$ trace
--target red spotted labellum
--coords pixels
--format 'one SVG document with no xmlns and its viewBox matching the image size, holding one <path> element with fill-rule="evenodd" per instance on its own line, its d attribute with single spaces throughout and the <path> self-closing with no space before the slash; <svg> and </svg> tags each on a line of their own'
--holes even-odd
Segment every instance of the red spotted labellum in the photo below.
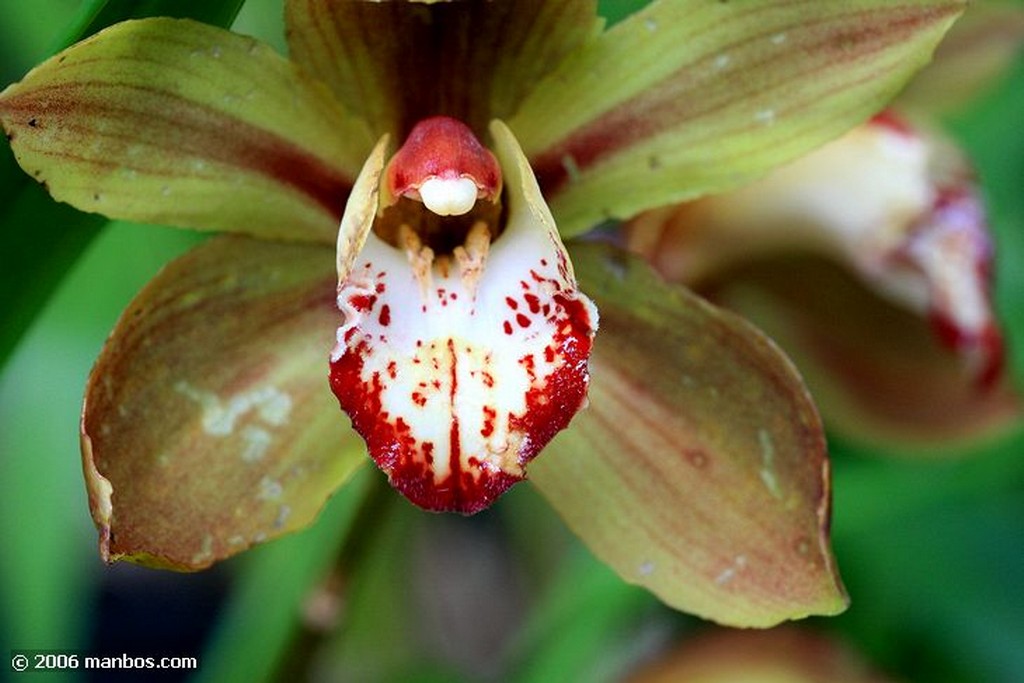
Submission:
<svg viewBox="0 0 1024 683">
<path fill-rule="evenodd" d="M 331 357 L 331 387 L 376 462 L 396 489 L 424 509 L 472 514 L 490 505 L 499 495 L 526 476 L 526 465 L 585 404 L 588 382 L 588 359 L 597 322 L 596 308 L 578 290 L 572 266 L 526 160 L 508 129 L 498 121 L 491 126 L 497 158 L 458 120 L 436 116 L 418 123 L 384 169 L 386 139 L 381 141 L 361 172 L 341 223 L 338 246 L 338 305 L 344 316 Z"/>
</svg>

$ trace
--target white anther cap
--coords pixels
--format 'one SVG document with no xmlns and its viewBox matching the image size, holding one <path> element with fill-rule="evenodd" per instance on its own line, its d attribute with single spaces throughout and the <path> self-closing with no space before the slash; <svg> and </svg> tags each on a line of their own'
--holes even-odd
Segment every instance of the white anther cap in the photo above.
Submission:
<svg viewBox="0 0 1024 683">
<path fill-rule="evenodd" d="M 472 209 L 476 201 L 478 192 L 476 184 L 471 178 L 446 179 L 435 177 L 431 177 L 424 181 L 418 189 L 422 202 L 430 211 L 441 216 L 456 215 L 463 215 Z"/>
</svg>

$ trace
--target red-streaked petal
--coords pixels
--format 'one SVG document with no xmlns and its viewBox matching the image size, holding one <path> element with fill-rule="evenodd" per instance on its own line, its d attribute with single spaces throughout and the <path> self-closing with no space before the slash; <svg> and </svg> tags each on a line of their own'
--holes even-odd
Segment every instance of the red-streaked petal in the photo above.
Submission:
<svg viewBox="0 0 1024 683">
<path fill-rule="evenodd" d="M 0 94 L 0 118 L 21 167 L 46 186 L 54 197 L 83 210 L 129 220 L 299 240 L 332 241 L 350 185 L 372 143 L 366 125 L 344 109 L 321 84 L 256 40 L 192 21 L 157 18 L 119 23 L 51 58 Z"/>
<path fill-rule="evenodd" d="M 847 605 L 829 545 L 829 470 L 822 426 L 807 391 L 792 366 L 769 340 L 735 315 L 712 306 L 680 288 L 666 285 L 639 259 L 606 246 L 574 244 L 571 250 L 582 282 L 602 311 L 602 328 L 593 348 L 590 405 L 531 468 L 532 481 L 584 542 L 626 580 L 648 588 L 670 606 L 733 626 L 764 626 L 813 614 L 835 614 Z"/>
<path fill-rule="evenodd" d="M 843 136 L 737 190 L 641 214 L 624 226 L 628 247 L 648 259 L 668 280 L 692 286 L 712 277 L 723 268 L 774 252 L 798 250 L 815 251 L 845 257 L 853 267 L 875 274 L 883 267 L 884 255 L 892 253 L 904 241 L 910 226 L 930 209 L 935 191 L 929 178 L 929 150 L 920 137 L 910 134 L 900 118 L 876 117 L 876 123 L 859 126 Z"/>
<path fill-rule="evenodd" d="M 178 569 L 200 569 L 264 540 L 305 526 L 313 520 L 326 499 L 363 461 L 364 450 L 355 434 L 337 419 L 337 409 L 327 387 L 323 359 L 335 326 L 334 277 L 330 250 L 320 247 L 272 244 L 241 238 L 216 238 L 168 265 L 132 302 L 108 340 L 88 381 L 82 419 L 82 455 L 92 512 L 100 534 L 102 555 L 108 560 L 124 559 Z"/>
<path fill-rule="evenodd" d="M 745 0 L 741 3 L 669 1 L 650 4 L 576 52 L 534 88 L 508 123 L 520 139 L 564 235 L 577 234 L 606 218 L 626 218 L 647 209 L 738 186 L 836 136 L 881 108 L 928 59 L 931 51 L 966 4 L 963 0 L 856 0 L 848 2 Z"/>
<path fill-rule="evenodd" d="M 369 230 L 377 195 L 361 188 L 374 188 L 381 172 L 382 155 L 372 157 L 352 194 L 366 205 L 350 205 L 342 224 L 342 234 L 358 234 L 364 246 L 350 269 L 340 256 L 338 304 L 345 316 L 332 357 L 331 382 L 341 405 L 367 442 L 372 457 L 387 474 L 393 486 L 422 508 L 472 513 L 486 507 L 514 483 L 525 477 L 527 463 L 569 422 L 585 400 L 588 378 L 588 357 L 598 317 L 590 301 L 577 291 L 573 270 L 527 164 L 506 127 L 497 122 L 491 127 L 506 180 L 507 225 L 492 245 L 485 234 L 470 234 L 464 246 L 446 263 L 434 261 L 412 237 L 397 249 Z"/>
<path fill-rule="evenodd" d="M 594 0 L 491 0 L 487 2 L 338 2 L 334 0 L 289 0 L 286 4 L 287 37 L 292 58 L 328 83 L 342 102 L 370 122 L 376 135 L 389 134 L 402 141 L 417 121 L 440 113 L 464 121 L 479 135 L 483 135 L 491 118 L 506 118 L 516 108 L 530 87 L 598 29 Z"/>
</svg>

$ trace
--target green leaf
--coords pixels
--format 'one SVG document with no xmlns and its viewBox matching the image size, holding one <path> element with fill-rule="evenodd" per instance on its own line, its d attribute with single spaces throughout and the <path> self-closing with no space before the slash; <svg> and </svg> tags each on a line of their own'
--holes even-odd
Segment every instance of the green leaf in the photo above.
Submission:
<svg viewBox="0 0 1024 683">
<path fill-rule="evenodd" d="M 516 647 L 517 665 L 509 679 L 521 683 L 545 683 L 551 681 L 587 681 L 592 683 L 620 680 L 636 642 L 636 635 L 657 604 L 646 591 L 623 584 L 616 574 L 587 553 L 578 550 L 568 555 L 553 582 L 542 595 L 530 613 Z"/>
<path fill-rule="evenodd" d="M 286 660 L 288 651 L 301 627 L 301 612 L 316 584 L 329 577 L 332 564 L 352 536 L 366 532 L 354 526 L 364 519 L 359 515 L 370 488 L 370 471 L 365 469 L 350 481 L 342 491 L 329 501 L 316 525 L 301 533 L 255 550 L 247 556 L 223 616 L 203 658 L 196 683 L 218 683 L 231 680 L 251 682 L 275 680 L 275 675 Z"/>
<path fill-rule="evenodd" d="M 78 19 L 79 31 L 73 31 L 62 40 L 59 49 L 64 49 L 83 37 L 93 34 L 120 21 L 159 16 L 191 19 L 215 26 L 227 27 L 231 25 L 246 0 L 91 0 L 83 4 Z"/>
<path fill-rule="evenodd" d="M 645 209 L 735 187 L 829 140 L 878 110 L 928 58 L 933 48 L 966 4 L 961 0 L 912 0 L 895 4 L 888 0 L 862 0 L 841 3 L 806 0 L 785 3 L 763 0 L 729 3 L 706 0 L 676 0 L 653 4 L 618 24 L 566 60 L 534 88 L 508 123 L 522 143 L 564 235 L 576 234 L 607 218 L 626 218 Z"/>
<path fill-rule="evenodd" d="M 598 14 L 611 25 L 618 23 L 631 14 L 642 9 L 649 4 L 651 0 L 598 0 Z"/>
<path fill-rule="evenodd" d="M 5 323 L 0 330 L 0 367 L 40 309 L 54 291 L 62 276 L 92 240 L 106 221 L 101 217 L 83 214 L 52 201 L 41 188 L 20 170 L 9 150 L 0 149 L 0 224 L 4 234 L 0 256 L 0 289 L 7 293 L 5 301 Z M 226 26 L 230 24 L 243 0 L 148 0 L 144 2 L 129 0 L 91 0 L 82 7 L 78 20 L 57 43 L 62 48 L 103 27 L 125 18 L 174 12 L 181 16 L 190 16 Z"/>
<path fill-rule="evenodd" d="M 829 547 L 830 484 L 823 429 L 811 400 L 793 367 L 770 341 L 741 319 L 660 280 L 639 260 L 607 247 L 576 245 L 571 254 L 582 286 L 602 313 L 591 362 L 590 404 L 531 466 L 531 480 L 576 534 L 627 581 L 644 586 L 672 607 L 731 625 L 766 626 L 811 614 L 834 614 L 845 609 L 846 601 Z"/>
<path fill-rule="evenodd" d="M 5 293 L 4 323 L 0 328 L 0 368 L 81 253 L 82 253 L 106 222 L 103 217 L 81 213 L 64 204 L 57 204 L 37 185 L 26 178 L 24 184 L 18 176 L 8 188 L 22 187 L 12 192 L 8 202 L 0 202 L 0 224 L 2 231 L 0 254 L 0 287 Z M 0 151 L 0 161 L 9 156 L 9 151 L 4 147 Z M 11 158 L 18 175 L 23 175 Z"/>
<path fill-rule="evenodd" d="M 80 417 L 83 385 L 99 348 L 125 303 L 166 261 L 195 244 L 195 236 L 184 232 L 157 229 L 145 231 L 124 224 L 111 226 L 66 277 L 0 375 L 0 453 L 7 454 L 0 464 L 0 481 L 4 481 L 4 494 L 0 500 L 0 524 L 5 550 L 0 560 L 0 641 L 27 647 L 84 648 L 97 580 L 104 568 L 96 559 L 95 534 L 89 517 L 81 468 L 74 457 L 78 450 L 77 422 Z"/>
<path fill-rule="evenodd" d="M 207 242 L 170 264 L 142 290 L 122 316 L 89 377 L 82 419 L 82 453 L 90 501 L 105 560 L 125 559 L 179 569 L 200 569 L 260 542 L 310 524 L 325 501 L 364 461 L 364 449 L 327 388 L 327 357 L 337 321 L 333 259 L 330 249 L 224 237 Z"/>
<path fill-rule="evenodd" d="M 380 477 L 377 506 L 361 519 L 366 525 L 357 530 L 359 544 L 350 546 L 336 565 L 333 577 L 342 613 L 333 631 L 320 634 L 322 641 L 318 649 L 318 670 L 324 677 L 336 680 L 369 681 L 409 680 L 415 671 L 422 675 L 431 668 L 428 663 L 442 658 L 429 647 L 430 636 L 419 631 L 427 621 L 423 614 L 422 598 L 418 595 L 417 584 L 424 581 L 422 561 L 417 550 L 417 544 L 426 542 L 427 520 L 416 507 L 407 505 L 386 486 Z M 288 678 L 298 680 L 308 676 L 309 664 L 307 660 L 294 662 L 296 671 L 290 671 Z M 436 523 L 443 523 L 442 517 L 435 517 Z"/>
<path fill-rule="evenodd" d="M 1020 436 L 979 457 L 940 463 L 873 459 L 837 460 L 835 544 L 858 607 L 837 620 L 864 647 L 872 647 L 872 658 L 896 673 L 902 666 L 904 680 L 953 681 L 1016 681 L 1024 677 L 1024 658 L 1017 644 L 1024 638 L 1024 606 L 1015 589 L 1024 581 L 1024 570 L 1017 560 L 1024 552 L 1024 470 L 1020 456 L 1024 443 Z M 913 647 L 913 660 L 907 659 L 908 645 Z"/>
</svg>

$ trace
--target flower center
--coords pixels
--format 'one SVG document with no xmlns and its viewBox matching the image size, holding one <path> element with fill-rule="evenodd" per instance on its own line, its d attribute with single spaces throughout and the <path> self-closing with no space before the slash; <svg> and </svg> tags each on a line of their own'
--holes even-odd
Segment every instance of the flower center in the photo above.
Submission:
<svg viewBox="0 0 1024 683">
<path fill-rule="evenodd" d="M 569 260 L 528 165 L 510 132 L 500 123 L 493 124 L 497 160 L 461 122 L 442 118 L 422 121 L 383 171 L 383 154 L 371 156 L 352 194 L 339 235 L 339 307 L 345 315 L 331 359 L 331 386 L 375 460 L 395 487 L 421 508 L 472 513 L 484 508 L 526 474 L 526 465 L 585 403 L 589 355 L 598 317 L 592 303 L 578 291 Z M 472 206 L 467 198 L 470 183 L 475 189 Z"/>
<path fill-rule="evenodd" d="M 495 156 L 481 144 L 468 126 L 450 117 L 433 117 L 419 122 L 411 131 L 406 141 L 387 164 L 382 182 L 380 214 L 372 229 L 384 241 L 403 250 L 409 247 L 410 231 L 423 247 L 429 248 L 432 257 L 462 256 L 460 247 L 478 248 L 497 238 L 501 229 L 501 171 Z"/>
</svg>

